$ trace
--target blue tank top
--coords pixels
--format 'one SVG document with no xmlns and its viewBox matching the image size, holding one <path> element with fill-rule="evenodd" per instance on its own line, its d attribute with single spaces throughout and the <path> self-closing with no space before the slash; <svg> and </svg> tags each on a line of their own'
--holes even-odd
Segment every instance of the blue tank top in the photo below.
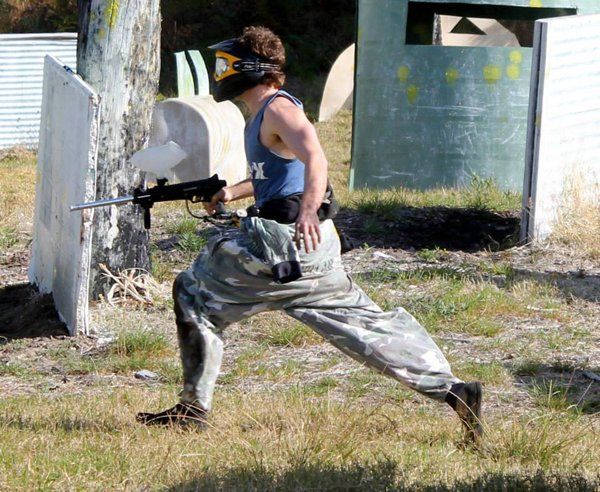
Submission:
<svg viewBox="0 0 600 492">
<path fill-rule="evenodd" d="M 282 198 L 304 192 L 304 178 L 305 166 L 303 162 L 296 158 L 288 159 L 280 156 L 271 151 L 260 142 L 260 129 L 264 116 L 264 112 L 270 103 L 277 97 L 285 97 L 292 101 L 299 108 L 303 109 L 303 105 L 298 99 L 284 91 L 280 90 L 269 99 L 245 128 L 245 149 L 249 167 L 249 171 L 253 186 L 256 204 L 259 208 L 266 202 L 273 199 Z"/>
</svg>

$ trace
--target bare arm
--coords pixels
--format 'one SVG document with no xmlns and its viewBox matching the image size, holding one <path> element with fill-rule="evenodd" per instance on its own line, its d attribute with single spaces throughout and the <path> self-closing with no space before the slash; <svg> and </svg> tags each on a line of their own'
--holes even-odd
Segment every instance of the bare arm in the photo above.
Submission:
<svg viewBox="0 0 600 492">
<path fill-rule="evenodd" d="M 219 202 L 226 203 L 248 197 L 253 196 L 253 187 L 251 179 L 249 178 L 231 186 L 227 186 L 223 188 L 213 196 L 210 203 L 205 203 L 204 206 L 207 212 L 211 215 L 215 213 L 217 204 Z"/>
<path fill-rule="evenodd" d="M 303 243 L 306 251 L 316 250 L 321 240 L 319 224 L 317 213 L 325 195 L 327 184 L 327 171 L 328 163 L 319 141 L 314 127 L 305 116 L 304 112 L 287 99 L 280 97 L 271 103 L 265 113 L 261 135 L 265 135 L 267 139 L 280 139 L 287 149 L 305 164 L 305 186 L 299 215 L 296 221 L 296 227 L 295 240 L 299 248 Z"/>
</svg>

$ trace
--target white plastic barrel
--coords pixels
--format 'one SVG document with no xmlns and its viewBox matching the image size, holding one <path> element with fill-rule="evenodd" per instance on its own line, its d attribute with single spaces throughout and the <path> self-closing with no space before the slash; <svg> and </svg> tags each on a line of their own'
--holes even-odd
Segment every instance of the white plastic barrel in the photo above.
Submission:
<svg viewBox="0 0 600 492">
<path fill-rule="evenodd" d="M 218 103 L 210 96 L 190 96 L 164 100 L 156 105 L 153 114 L 153 124 L 149 147 L 163 145 L 171 141 L 177 143 L 187 155 L 173 170 L 176 178 L 181 182 L 207 178 L 216 173 L 230 185 L 247 178 L 247 166 L 244 145 L 244 119 L 239 109 L 229 101 Z"/>
</svg>

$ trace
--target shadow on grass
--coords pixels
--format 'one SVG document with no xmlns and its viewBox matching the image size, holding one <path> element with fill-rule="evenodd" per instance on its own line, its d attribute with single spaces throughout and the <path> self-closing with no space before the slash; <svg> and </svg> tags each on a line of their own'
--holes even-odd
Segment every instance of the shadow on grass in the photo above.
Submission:
<svg viewBox="0 0 600 492">
<path fill-rule="evenodd" d="M 349 236 L 354 247 L 365 244 L 369 246 L 389 248 L 431 250 L 435 253 L 435 249 L 471 252 L 483 250 L 500 251 L 514 246 L 518 243 L 519 221 L 517 217 L 504 216 L 488 211 L 453 209 L 444 209 L 452 219 L 435 222 L 410 220 L 400 223 L 395 220 L 387 222 L 346 209 L 335 221 L 339 231 Z M 574 297 L 593 302 L 600 302 L 600 274 L 575 269 L 568 271 L 541 271 L 511 266 L 506 275 L 491 275 L 490 279 L 501 288 L 505 287 L 508 280 L 512 283 L 527 280 L 556 287 L 567 299 Z M 430 274 L 460 279 L 477 279 L 481 277 L 481 272 L 464 270 L 458 271 L 452 268 L 432 266 L 426 269 Z M 480 218 L 470 221 L 466 219 L 470 213 Z M 428 209 L 421 209 L 426 215 Z M 455 220 L 461 224 L 454 224 Z"/>
<path fill-rule="evenodd" d="M 406 483 L 401 469 L 392 461 L 385 461 L 371 465 L 357 463 L 340 467 L 311 465 L 300 465 L 281 473 L 275 473 L 258 466 L 233 469 L 221 477 L 211 474 L 171 487 L 169 491 L 284 491 L 367 491 L 371 492 L 408 491 L 438 492 L 447 491 L 505 491 L 509 490 L 544 491 L 572 491 L 579 492 L 596 491 L 600 485 L 600 478 L 590 479 L 580 475 L 547 474 L 540 472 L 529 476 L 506 473 L 487 473 L 473 479 L 467 479 L 450 484 L 424 485 Z"/>
<path fill-rule="evenodd" d="M 558 289 L 566 296 L 570 296 L 577 297 L 584 300 L 594 302 L 600 302 L 600 275 L 588 274 L 582 271 L 556 272 L 544 272 L 527 270 L 520 268 L 516 268 L 512 270 L 513 281 L 526 280 L 532 280 L 540 284 L 547 283 L 553 285 Z"/>
<path fill-rule="evenodd" d="M 520 215 L 515 212 L 494 212 L 487 210 L 439 207 L 401 207 L 395 209 L 390 217 L 374 214 L 365 215 L 351 209 L 343 209 L 335 221 L 339 228 L 360 244 L 368 244 L 368 246 L 408 249 L 434 249 L 459 250 L 469 252 L 488 250 L 498 251 L 514 246 L 518 241 L 520 222 Z"/>
<path fill-rule="evenodd" d="M 526 361 L 507 367 L 513 374 L 518 383 L 528 391 L 537 406 L 552 410 L 571 411 L 586 414 L 600 414 L 600 368 L 583 368 L 570 366 L 569 364 L 559 363 L 553 365 L 545 364 L 535 361 Z"/>
<path fill-rule="evenodd" d="M 60 319 L 56 311 L 53 299 L 50 294 L 40 294 L 35 287 L 27 283 L 23 283 L 0 288 L 0 344 L 10 339 L 41 337 L 63 336 L 68 335 L 67 327 Z"/>
</svg>

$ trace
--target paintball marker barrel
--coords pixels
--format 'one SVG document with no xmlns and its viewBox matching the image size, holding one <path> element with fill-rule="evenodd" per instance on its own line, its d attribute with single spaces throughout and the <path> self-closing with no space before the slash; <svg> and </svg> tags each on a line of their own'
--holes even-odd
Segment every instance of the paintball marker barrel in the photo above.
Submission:
<svg viewBox="0 0 600 492">
<path fill-rule="evenodd" d="M 111 199 L 106 199 L 90 202 L 70 206 L 70 212 L 74 211 L 81 210 L 89 208 L 94 208 L 107 206 L 114 205 L 122 205 L 134 201 L 134 196 L 130 195 Z"/>
<path fill-rule="evenodd" d="M 226 181 L 221 180 L 216 174 L 207 179 L 200 180 L 169 185 L 165 184 L 167 179 L 159 179 L 158 185 L 150 188 L 140 187 L 136 188 L 131 195 L 110 199 L 105 199 L 97 201 L 79 204 L 70 207 L 70 211 L 114 205 L 122 205 L 129 202 L 139 205 L 144 211 L 144 223 L 146 228 L 150 228 L 150 210 L 155 203 L 178 200 L 185 200 L 193 203 L 204 202 L 209 202 L 214 194 L 227 185 Z"/>
</svg>

